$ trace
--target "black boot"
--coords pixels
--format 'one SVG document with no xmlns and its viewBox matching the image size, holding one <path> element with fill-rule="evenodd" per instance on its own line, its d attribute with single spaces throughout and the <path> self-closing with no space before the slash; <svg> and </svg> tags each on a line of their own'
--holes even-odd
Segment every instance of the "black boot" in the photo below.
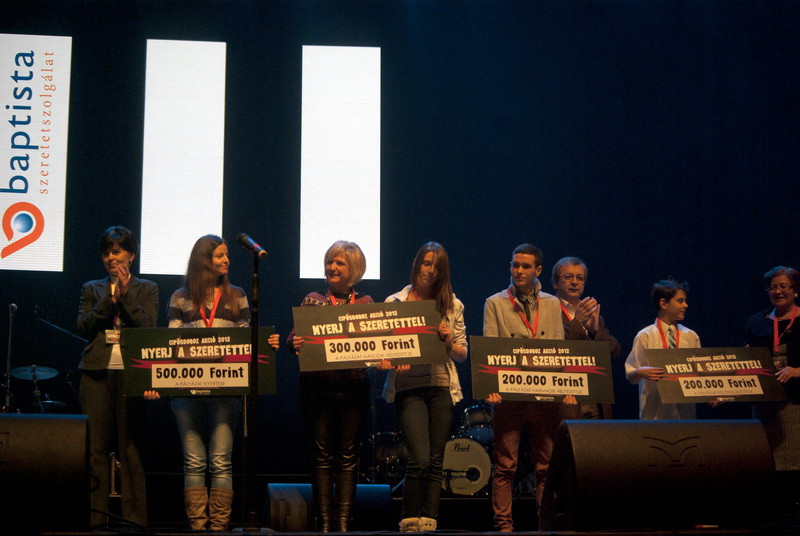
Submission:
<svg viewBox="0 0 800 536">
<path fill-rule="evenodd" d="M 326 533 L 332 531 L 332 516 L 333 480 L 331 470 L 326 468 L 315 468 L 312 469 L 312 492 L 316 515 L 317 531 Z"/>
<path fill-rule="evenodd" d="M 352 522 L 352 515 L 354 507 L 357 478 L 356 471 L 342 471 L 336 475 L 336 504 L 335 521 L 338 531 L 343 532 L 349 532 Z"/>
</svg>

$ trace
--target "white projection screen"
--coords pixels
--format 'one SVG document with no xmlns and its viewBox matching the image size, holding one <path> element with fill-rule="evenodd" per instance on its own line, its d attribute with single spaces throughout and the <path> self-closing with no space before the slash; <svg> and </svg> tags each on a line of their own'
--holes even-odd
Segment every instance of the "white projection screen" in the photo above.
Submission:
<svg viewBox="0 0 800 536">
<path fill-rule="evenodd" d="M 333 242 L 340 239 L 356 242 L 363 249 L 367 262 L 366 279 L 380 279 L 380 162 L 381 50 L 373 47 L 303 46 L 302 83 L 301 198 L 300 278 L 322 278 L 324 274 L 323 254 Z"/>
<path fill-rule="evenodd" d="M 196 239 L 207 233 L 222 234 L 226 51 L 226 42 L 148 40 L 145 97 L 141 242 L 140 260 L 142 273 L 176 275 L 185 273 L 189 253 Z"/>
</svg>

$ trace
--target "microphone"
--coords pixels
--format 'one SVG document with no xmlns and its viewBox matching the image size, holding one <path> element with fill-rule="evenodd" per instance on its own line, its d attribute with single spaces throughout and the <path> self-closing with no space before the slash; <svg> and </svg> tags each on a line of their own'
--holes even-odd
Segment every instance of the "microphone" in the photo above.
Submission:
<svg viewBox="0 0 800 536">
<path fill-rule="evenodd" d="M 267 257 L 267 251 L 265 250 L 251 238 L 245 233 L 241 233 L 237 235 L 236 240 L 239 244 L 249 251 L 254 255 L 258 257 Z"/>
<path fill-rule="evenodd" d="M 10 304 L 9 305 L 9 314 L 12 315 L 18 310 L 18 308 L 16 304 L 12 303 Z"/>
</svg>

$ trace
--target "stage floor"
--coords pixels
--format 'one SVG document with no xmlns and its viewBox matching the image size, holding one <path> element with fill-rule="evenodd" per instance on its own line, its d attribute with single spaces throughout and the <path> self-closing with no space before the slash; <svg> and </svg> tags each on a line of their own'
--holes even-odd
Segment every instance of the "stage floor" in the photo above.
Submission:
<svg viewBox="0 0 800 536">
<path fill-rule="evenodd" d="M 795 536 L 800 533 L 800 526 L 771 526 L 758 529 L 685 529 L 663 530 L 621 530 L 590 532 L 560 531 L 522 531 L 511 533 L 526 536 L 544 536 L 548 535 L 565 536 L 575 535 L 590 536 Z M 144 534 L 154 536 L 185 536 L 189 534 L 248 535 L 282 534 L 267 528 L 248 530 L 235 528 L 227 532 L 203 532 L 184 530 L 159 530 L 155 529 L 139 530 L 120 528 L 116 530 L 108 530 L 81 532 L 69 531 L 65 532 L 57 531 L 40 532 L 28 530 L 13 531 L 9 532 L 0 529 L 1 534 L 37 534 L 57 536 L 88 536 L 107 535 Z M 510 533 L 488 532 L 479 532 L 448 530 L 440 530 L 435 532 L 425 533 L 430 535 L 445 534 L 449 536 L 497 536 Z M 405 533 L 389 531 L 356 531 L 342 534 L 350 534 L 360 536 L 383 535 L 400 535 Z M 310 532 L 290 533 L 299 536 L 320 536 L 324 533 Z"/>
<path fill-rule="evenodd" d="M 85 536 L 100 534 L 144 534 L 159 536 L 202 534 L 187 529 L 182 505 L 182 475 L 178 473 L 151 474 L 147 478 L 150 527 L 142 528 L 120 522 L 108 527 L 98 527 L 93 530 L 79 526 L 61 527 L 56 520 L 47 518 L 47 504 L 31 504 L 29 512 L 5 512 L 0 518 L 0 534 L 41 534 Z M 800 506 L 784 507 L 784 511 L 757 528 L 729 526 L 699 528 L 689 527 L 667 529 L 644 527 L 625 529 L 574 531 L 539 531 L 534 497 L 515 497 L 513 506 L 516 534 L 535 535 L 571 534 L 637 536 L 777 536 L 800 535 Z M 310 531 L 310 486 L 306 484 L 275 484 L 276 475 L 261 475 L 259 504 L 264 506 L 259 528 L 242 529 L 243 513 L 240 502 L 241 493 L 236 496 L 230 534 L 256 534 L 285 533 L 316 536 L 321 533 Z M 487 492 L 483 490 L 474 496 L 458 496 L 445 492 L 440 503 L 438 534 L 459 535 L 488 535 L 501 534 L 493 530 L 491 502 Z M 388 485 L 360 486 L 353 534 L 364 535 L 400 534 L 397 530 L 401 509 L 401 498 L 390 496 Z M 669 513 L 654 506 L 654 519 L 669 519 Z M 112 500 L 111 511 L 119 513 L 119 499 Z M 619 513 L 622 524 L 625 517 L 625 505 L 620 505 Z M 733 504 L 732 509 L 748 508 L 748 504 Z"/>
</svg>

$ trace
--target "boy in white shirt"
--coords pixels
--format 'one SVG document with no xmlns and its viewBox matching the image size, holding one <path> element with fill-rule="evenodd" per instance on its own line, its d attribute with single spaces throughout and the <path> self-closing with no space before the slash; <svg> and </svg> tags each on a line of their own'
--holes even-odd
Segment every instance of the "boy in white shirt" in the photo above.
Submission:
<svg viewBox="0 0 800 536">
<path fill-rule="evenodd" d="M 640 418 L 649 420 L 662 419 L 696 419 L 696 409 L 694 404 L 663 404 L 659 395 L 656 382 L 663 378 L 665 372 L 663 368 L 650 366 L 645 355 L 644 349 L 671 348 L 700 348 L 700 341 L 697 333 L 678 323 L 684 319 L 688 304 L 686 300 L 688 284 L 671 279 L 657 281 L 652 288 L 651 297 L 657 312 L 657 317 L 655 323 L 641 330 L 634 339 L 633 347 L 625 363 L 626 377 L 632 384 L 639 384 Z"/>
</svg>

